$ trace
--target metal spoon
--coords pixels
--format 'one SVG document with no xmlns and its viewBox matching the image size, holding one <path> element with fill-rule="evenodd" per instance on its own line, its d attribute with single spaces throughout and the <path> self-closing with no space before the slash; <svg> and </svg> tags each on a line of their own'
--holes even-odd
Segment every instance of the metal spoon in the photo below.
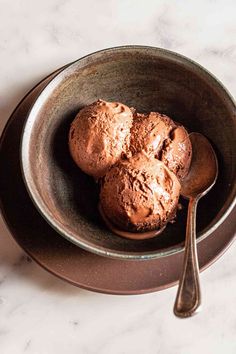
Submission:
<svg viewBox="0 0 236 354">
<path fill-rule="evenodd" d="M 182 273 L 180 278 L 179 285 L 174 307 L 174 312 L 177 317 L 188 317 L 194 314 L 201 304 L 201 296 L 199 276 L 199 270 L 196 243 L 196 215 L 197 205 L 200 198 L 208 193 L 215 183 L 218 175 L 218 162 L 214 151 L 209 141 L 201 133 L 191 133 L 190 136 L 193 152 L 190 170 L 187 176 L 182 182 L 181 191 L 182 196 L 189 199 L 186 233 L 185 248 L 184 261 Z"/>
</svg>

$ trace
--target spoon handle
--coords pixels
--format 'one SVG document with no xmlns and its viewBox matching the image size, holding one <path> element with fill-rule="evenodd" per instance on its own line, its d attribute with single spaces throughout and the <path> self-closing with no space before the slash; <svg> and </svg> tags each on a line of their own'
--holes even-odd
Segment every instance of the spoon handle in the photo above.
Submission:
<svg viewBox="0 0 236 354">
<path fill-rule="evenodd" d="M 199 276 L 199 270 L 197 253 L 196 242 L 196 212 L 197 208 L 198 198 L 190 198 L 189 202 L 188 211 L 186 233 L 185 247 L 184 262 L 182 273 L 180 278 L 179 285 L 174 307 L 174 311 L 175 315 L 182 318 L 191 316 L 197 310 L 201 303 L 201 296 Z"/>
</svg>

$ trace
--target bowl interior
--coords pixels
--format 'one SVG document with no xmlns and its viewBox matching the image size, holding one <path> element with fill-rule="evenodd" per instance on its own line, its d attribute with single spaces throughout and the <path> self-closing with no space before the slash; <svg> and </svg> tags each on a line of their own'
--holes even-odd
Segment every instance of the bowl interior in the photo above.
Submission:
<svg viewBox="0 0 236 354">
<path fill-rule="evenodd" d="M 185 236 L 185 225 L 187 206 L 186 201 L 182 201 L 183 209 L 178 212 L 177 222 L 169 225 L 161 235 L 153 239 L 142 241 L 127 240 L 111 233 L 104 224 L 97 209 L 99 189 L 95 182 L 76 167 L 70 156 L 68 148 L 68 135 L 70 124 L 80 108 L 100 98 L 110 101 L 115 100 L 137 108 L 139 112 L 156 111 L 164 113 L 186 126 L 191 131 L 196 131 L 205 134 L 212 142 L 219 160 L 219 176 L 215 187 L 199 203 L 197 222 L 198 237 L 206 235 L 212 226 L 219 222 L 232 203 L 235 196 L 236 161 L 235 148 L 236 126 L 234 104 L 222 87 L 205 71 L 190 61 L 171 52 L 145 47 L 123 47 L 99 52 L 79 60 L 61 72 L 46 88 L 37 99 L 30 113 L 24 130 L 22 144 L 22 164 L 24 177 L 31 196 L 43 215 L 62 235 L 81 246 L 104 255 L 122 257 L 158 256 L 178 251 Z"/>
</svg>

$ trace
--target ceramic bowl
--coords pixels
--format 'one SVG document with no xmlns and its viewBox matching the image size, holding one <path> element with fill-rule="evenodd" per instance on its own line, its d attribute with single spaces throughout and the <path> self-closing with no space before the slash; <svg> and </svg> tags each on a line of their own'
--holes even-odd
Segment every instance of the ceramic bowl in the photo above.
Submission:
<svg viewBox="0 0 236 354">
<path fill-rule="evenodd" d="M 202 67 L 187 58 L 173 52 L 157 48 L 140 46 L 125 46 L 100 51 L 80 59 L 63 69 L 46 87 L 39 95 L 29 112 L 23 132 L 21 150 L 22 173 L 31 198 L 45 219 L 66 239 L 87 250 L 101 255 L 123 259 L 148 259 L 162 257 L 182 251 L 184 242 L 187 205 L 183 201 L 183 209 L 179 211 L 177 221 L 167 226 L 163 233 L 155 238 L 141 241 L 129 240 L 118 236 L 109 231 L 102 220 L 97 209 L 99 190 L 93 179 L 82 172 L 71 159 L 68 148 L 68 135 L 70 124 L 80 108 L 91 103 L 99 98 L 110 101 L 119 101 L 127 105 L 135 107 L 140 112 L 158 111 L 168 115 L 185 126 L 191 131 L 196 131 L 206 135 L 213 145 L 219 161 L 219 176 L 216 184 L 209 194 L 200 201 L 197 218 L 197 234 L 198 242 L 207 237 L 223 222 L 234 206 L 236 198 L 236 109 L 234 101 L 221 83 Z"/>
</svg>

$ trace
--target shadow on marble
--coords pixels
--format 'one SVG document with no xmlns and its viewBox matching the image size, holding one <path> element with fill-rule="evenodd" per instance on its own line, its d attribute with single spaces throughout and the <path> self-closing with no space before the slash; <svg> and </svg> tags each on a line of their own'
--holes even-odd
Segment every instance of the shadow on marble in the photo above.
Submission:
<svg viewBox="0 0 236 354">
<path fill-rule="evenodd" d="M 73 297 L 79 296 L 80 298 L 86 296 L 86 297 L 94 295 L 94 293 L 88 291 L 74 286 L 61 280 L 44 270 L 27 256 L 20 248 L 12 238 L 1 217 L 0 224 L 0 267 L 1 271 L 0 282 L 0 287 L 7 279 L 17 282 L 23 286 L 27 286 L 39 288 L 40 291 L 55 294 L 61 297 Z"/>
<path fill-rule="evenodd" d="M 27 256 L 12 238 L 10 233 L 1 216 L 0 217 L 0 270 L 1 268 L 0 277 L 0 285 L 2 284 L 10 278 L 22 283 L 22 285 L 36 286 L 42 291 L 56 294 L 60 296 L 84 296 L 93 295 L 94 293 L 76 287 L 63 281 L 44 270 Z M 37 76 L 29 82 L 21 83 L 23 84 L 16 86 L 7 96 L 8 98 L 6 102 L 0 101 L 0 115 L 1 119 L 0 124 L 0 133 L 1 133 L 5 125 L 15 108 L 26 94 L 42 79 L 47 75 L 43 74 Z"/>
<path fill-rule="evenodd" d="M 72 285 L 61 280 L 56 277 L 45 271 L 38 265 L 33 261 L 26 255 L 21 255 L 21 256 L 16 265 L 14 265 L 14 270 L 16 274 L 17 278 L 25 284 L 39 288 L 41 291 L 54 294 L 58 297 L 62 297 L 66 296 L 67 298 L 79 296 L 81 299 L 81 296 L 90 296 L 94 293 L 79 288 Z"/>
<path fill-rule="evenodd" d="M 0 125 L 0 133 L 1 133 L 7 121 L 17 105 L 18 105 L 25 95 L 36 85 L 45 77 L 50 73 L 44 73 L 36 75 L 35 78 L 31 78 L 33 79 L 26 81 L 28 82 L 23 82 L 15 86 L 13 90 L 12 90 L 6 94 L 7 98 L 7 100 L 3 101 L 4 100 L 0 100 L 0 118 L 1 116 Z"/>
</svg>

